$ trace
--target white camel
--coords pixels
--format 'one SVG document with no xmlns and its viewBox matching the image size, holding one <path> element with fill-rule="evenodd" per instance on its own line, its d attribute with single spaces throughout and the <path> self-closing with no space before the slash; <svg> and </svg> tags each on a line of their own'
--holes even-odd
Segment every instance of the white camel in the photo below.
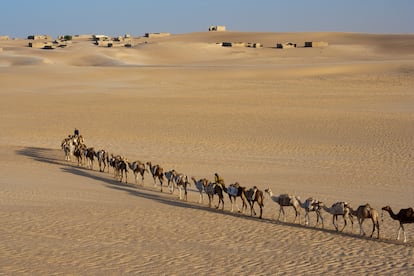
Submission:
<svg viewBox="0 0 414 276">
<path fill-rule="evenodd" d="M 174 191 L 174 178 L 177 174 L 177 172 L 173 169 L 171 170 L 164 173 L 164 174 L 167 180 L 167 186 L 172 194 Z"/>
<path fill-rule="evenodd" d="M 96 156 L 98 161 L 99 167 L 100 172 L 104 172 L 106 167 L 108 168 L 108 172 L 109 172 L 109 168 L 108 163 L 109 159 L 108 154 L 105 150 L 102 149 L 96 152 Z"/>
<path fill-rule="evenodd" d="M 203 179 L 196 180 L 195 177 L 191 177 L 192 181 L 193 180 L 196 187 L 199 192 L 200 196 L 199 199 L 199 203 L 203 203 L 203 193 L 205 189 L 209 182 L 206 178 L 201 178 Z"/>
<path fill-rule="evenodd" d="M 284 212 L 284 207 L 288 206 L 292 206 L 294 208 L 295 212 L 295 218 L 294 223 L 299 215 L 299 224 L 301 223 L 301 219 L 300 217 L 301 213 L 301 209 L 299 199 L 300 198 L 295 196 L 286 194 L 282 194 L 278 196 L 274 196 L 270 188 L 267 189 L 265 189 L 265 191 L 270 197 L 274 202 L 278 203 L 280 207 L 279 210 L 279 214 L 277 220 L 281 219 L 280 218 L 281 213 L 283 213 L 284 222 L 286 221 L 285 210 Z"/>
<path fill-rule="evenodd" d="M 351 212 L 351 208 L 347 202 L 338 202 L 334 203 L 331 207 L 326 207 L 324 203 L 320 202 L 320 204 L 319 204 L 322 208 L 324 210 L 329 213 L 333 215 L 333 219 L 332 221 L 336 231 L 339 231 L 338 224 L 338 216 L 342 216 L 344 220 L 344 225 L 340 232 L 342 232 L 347 225 L 347 220 L 349 219 L 350 220 L 352 225 L 352 230 L 353 228 L 353 220 Z"/>
<path fill-rule="evenodd" d="M 303 203 L 299 200 L 298 200 L 300 205 L 305 211 L 305 224 L 307 227 L 310 223 L 310 218 L 309 213 L 311 212 L 315 212 L 316 214 L 316 222 L 315 226 L 316 228 L 319 223 L 319 219 L 320 220 L 322 224 L 322 228 L 324 228 L 324 224 L 323 219 L 321 212 L 322 206 L 320 205 L 321 201 L 315 199 L 311 197 L 307 199 Z"/>
<path fill-rule="evenodd" d="M 180 173 L 178 173 L 174 178 L 174 182 L 175 182 L 179 190 L 179 198 L 180 200 L 183 199 L 182 196 L 182 190 L 184 190 L 184 200 L 187 201 L 187 187 L 189 184 L 187 175 Z"/>
</svg>

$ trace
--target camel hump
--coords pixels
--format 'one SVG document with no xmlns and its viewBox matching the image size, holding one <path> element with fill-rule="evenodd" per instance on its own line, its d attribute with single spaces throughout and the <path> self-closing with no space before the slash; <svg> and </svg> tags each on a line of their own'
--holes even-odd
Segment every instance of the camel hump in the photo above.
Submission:
<svg viewBox="0 0 414 276">
<path fill-rule="evenodd" d="M 410 207 L 406 209 L 406 213 L 408 217 L 414 217 L 414 212 L 413 208 Z"/>
</svg>

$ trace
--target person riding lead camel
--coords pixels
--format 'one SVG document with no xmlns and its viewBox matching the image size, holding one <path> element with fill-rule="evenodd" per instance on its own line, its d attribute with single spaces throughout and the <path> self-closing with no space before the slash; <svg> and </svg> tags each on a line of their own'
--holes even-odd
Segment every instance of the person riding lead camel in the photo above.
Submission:
<svg viewBox="0 0 414 276">
<path fill-rule="evenodd" d="M 215 182 L 216 184 L 220 184 L 220 185 L 224 186 L 224 181 L 222 177 L 217 174 L 219 173 L 215 173 Z"/>
</svg>

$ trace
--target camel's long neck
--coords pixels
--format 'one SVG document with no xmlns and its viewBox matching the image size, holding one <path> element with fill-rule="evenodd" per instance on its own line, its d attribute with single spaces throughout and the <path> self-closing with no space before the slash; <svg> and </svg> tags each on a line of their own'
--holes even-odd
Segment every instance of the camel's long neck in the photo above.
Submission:
<svg viewBox="0 0 414 276">
<path fill-rule="evenodd" d="M 304 202 L 301 201 L 300 198 L 296 197 L 296 199 L 298 202 L 300 207 L 302 208 L 306 208 L 307 207 L 305 203 L 306 203 L 306 201 Z"/>
<path fill-rule="evenodd" d="M 351 208 L 349 208 L 351 216 L 352 215 L 353 216 L 357 216 L 358 215 L 358 211 Z"/>
<path fill-rule="evenodd" d="M 386 210 L 394 220 L 398 220 L 399 219 L 397 215 L 395 214 L 394 213 L 391 208 L 388 210 Z"/>
<path fill-rule="evenodd" d="M 332 209 L 324 205 L 322 207 L 326 212 L 331 213 L 332 213 Z"/>
</svg>

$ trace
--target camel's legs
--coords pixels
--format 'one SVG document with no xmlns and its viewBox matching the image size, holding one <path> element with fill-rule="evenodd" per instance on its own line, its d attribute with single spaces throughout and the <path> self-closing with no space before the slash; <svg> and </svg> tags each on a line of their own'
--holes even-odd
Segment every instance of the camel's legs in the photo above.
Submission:
<svg viewBox="0 0 414 276">
<path fill-rule="evenodd" d="M 342 232 L 347 225 L 347 221 L 344 215 L 343 217 L 344 221 L 344 225 L 342 229 L 339 231 Z"/>
<path fill-rule="evenodd" d="M 398 241 L 400 238 L 400 232 L 402 227 L 401 224 L 398 230 L 397 239 Z"/>
<path fill-rule="evenodd" d="M 297 210 L 295 208 L 295 217 L 293 223 L 295 223 L 297 218 L 298 214 Z"/>
<path fill-rule="evenodd" d="M 373 221 L 375 220 L 372 220 L 373 225 L 373 229 L 371 234 L 370 237 L 372 237 L 374 232 L 375 232 L 375 228 L 377 228 L 377 234 L 378 232 L 377 238 L 379 238 L 379 224 L 377 224 Z"/>
<path fill-rule="evenodd" d="M 309 224 L 309 219 L 310 221 L 309 215 L 309 211 L 305 211 L 305 225 L 308 226 Z"/>
<path fill-rule="evenodd" d="M 362 218 L 358 218 L 358 220 L 360 228 L 360 235 L 365 236 L 365 233 L 363 229 L 363 225 L 364 219 Z"/>
<path fill-rule="evenodd" d="M 333 215 L 333 220 L 332 221 L 334 226 L 336 230 L 337 231 L 338 231 L 338 227 L 335 222 L 335 219 L 337 222 L 337 215 Z"/>
<path fill-rule="evenodd" d="M 278 220 L 280 220 L 280 216 L 282 212 L 283 214 L 284 222 L 286 222 L 286 218 L 283 206 L 280 206 Z"/>
<path fill-rule="evenodd" d="M 316 227 L 319 223 L 319 218 L 321 220 L 322 228 L 324 228 L 324 225 L 323 218 L 320 212 L 318 210 L 317 213 L 317 222 L 315 226 Z"/>
<path fill-rule="evenodd" d="M 400 224 L 400 227 L 398 231 L 397 240 L 399 240 L 400 236 L 400 234 L 401 230 L 402 230 L 404 238 L 404 243 L 407 241 L 406 236 L 405 230 L 403 224 Z"/>
</svg>

